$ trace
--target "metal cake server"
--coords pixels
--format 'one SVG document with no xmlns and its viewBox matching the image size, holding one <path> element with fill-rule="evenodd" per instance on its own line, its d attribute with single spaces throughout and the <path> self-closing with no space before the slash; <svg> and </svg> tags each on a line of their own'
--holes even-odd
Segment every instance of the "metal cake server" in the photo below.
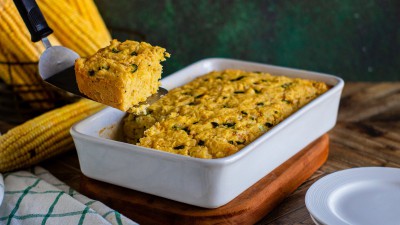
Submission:
<svg viewBox="0 0 400 225">
<path fill-rule="evenodd" d="M 85 98 L 89 98 L 80 92 L 76 81 L 74 67 L 75 60 L 80 56 L 78 54 L 70 49 L 60 46 L 52 46 L 47 37 L 54 31 L 49 27 L 38 6 L 35 0 L 13 0 L 21 16 L 31 35 L 31 42 L 37 42 L 41 40 L 46 49 L 39 58 L 39 74 L 44 81 L 56 87 Z M 140 103 L 140 105 L 149 104 L 153 103 L 169 92 L 165 89 L 160 87 L 157 92 L 151 96 L 144 102 Z"/>
</svg>

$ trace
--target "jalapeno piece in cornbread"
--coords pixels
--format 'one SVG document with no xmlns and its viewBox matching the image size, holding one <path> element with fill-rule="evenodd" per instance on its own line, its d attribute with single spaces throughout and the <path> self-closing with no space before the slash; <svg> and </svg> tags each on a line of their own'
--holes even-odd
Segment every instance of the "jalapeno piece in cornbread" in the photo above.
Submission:
<svg viewBox="0 0 400 225">
<path fill-rule="evenodd" d="M 327 85 L 321 82 L 302 79 L 295 79 L 282 76 L 273 76 L 267 73 L 249 72 L 238 70 L 226 70 L 212 72 L 198 78 L 187 84 L 172 90 L 165 96 L 148 108 L 146 112 L 139 115 L 130 114 L 124 121 L 124 131 L 128 142 L 143 146 L 168 152 L 201 158 L 219 158 L 231 155 L 238 151 L 269 130 L 310 101 L 328 90 Z"/>
<path fill-rule="evenodd" d="M 130 111 L 134 106 L 143 101 L 153 94 L 156 93 L 160 85 L 159 80 L 161 78 L 162 68 L 161 62 L 166 60 L 169 55 L 164 48 L 153 46 L 147 43 L 143 42 L 130 41 L 120 42 L 116 40 L 112 40 L 110 45 L 100 50 L 93 55 L 87 58 L 80 58 L 76 60 L 75 66 L 76 78 L 80 92 L 94 100 L 119 109 L 123 111 Z"/>
</svg>

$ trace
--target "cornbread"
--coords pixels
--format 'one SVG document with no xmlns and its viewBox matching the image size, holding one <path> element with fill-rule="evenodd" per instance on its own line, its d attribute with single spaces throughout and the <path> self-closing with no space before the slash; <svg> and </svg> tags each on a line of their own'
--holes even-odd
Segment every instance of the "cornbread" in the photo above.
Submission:
<svg viewBox="0 0 400 225">
<path fill-rule="evenodd" d="M 139 114 L 129 114 L 124 120 L 124 131 L 127 142 L 142 146 L 178 154 L 201 158 L 219 158 L 231 155 L 238 151 L 261 135 L 269 130 L 310 101 L 328 90 L 327 85 L 321 82 L 295 78 L 295 79 L 282 76 L 273 76 L 267 73 L 253 72 L 247 72 L 239 70 L 225 70 L 223 71 L 215 71 L 197 78 L 190 83 L 174 89 L 154 104 L 147 108 L 147 112 Z"/>
<path fill-rule="evenodd" d="M 109 46 L 101 49 L 93 55 L 87 58 L 80 58 L 76 60 L 75 65 L 76 78 L 79 89 L 85 95 L 94 100 L 119 109 L 123 111 L 130 111 L 136 105 L 141 102 L 145 101 L 148 97 L 157 92 L 160 85 L 159 80 L 161 78 L 162 68 L 161 61 L 165 61 L 169 55 L 164 48 L 153 46 L 147 43 L 143 42 L 130 41 L 120 42 L 116 40 L 112 40 Z"/>
</svg>

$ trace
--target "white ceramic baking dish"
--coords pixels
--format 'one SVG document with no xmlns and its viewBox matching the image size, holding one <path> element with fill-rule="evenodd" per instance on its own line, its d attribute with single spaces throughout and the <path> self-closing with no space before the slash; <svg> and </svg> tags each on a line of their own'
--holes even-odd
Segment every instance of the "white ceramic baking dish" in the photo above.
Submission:
<svg viewBox="0 0 400 225">
<path fill-rule="evenodd" d="M 343 80 L 337 77 L 318 73 L 229 59 L 211 58 L 199 61 L 163 79 L 162 86 L 167 89 L 171 89 L 187 83 L 196 77 L 211 71 L 232 68 L 250 71 L 264 71 L 276 75 L 282 75 L 322 81 L 333 87 L 328 91 L 299 110 L 266 133 L 235 154 L 225 158 L 215 159 L 201 159 L 168 153 L 121 142 L 115 140 L 121 129 L 121 121 L 125 113 L 110 107 L 74 125 L 70 130 L 75 143 L 82 172 L 88 177 L 139 191 L 206 208 L 215 208 L 226 204 L 310 143 L 328 131 L 335 125 L 341 92 L 344 85 Z"/>
</svg>

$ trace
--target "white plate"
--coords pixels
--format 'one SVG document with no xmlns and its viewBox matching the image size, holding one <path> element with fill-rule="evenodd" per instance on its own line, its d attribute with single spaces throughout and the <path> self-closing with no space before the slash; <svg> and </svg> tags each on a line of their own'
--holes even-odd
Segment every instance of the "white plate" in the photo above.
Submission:
<svg viewBox="0 0 400 225">
<path fill-rule="evenodd" d="M 311 213 L 310 216 L 313 222 L 317 225 L 322 225 L 322 223 L 316 220 L 312 215 Z"/>
<path fill-rule="evenodd" d="M 5 188 L 2 174 L 0 174 L 0 206 L 1 206 L 4 196 L 4 194 Z"/>
<path fill-rule="evenodd" d="M 400 225 L 400 169 L 396 168 L 374 167 L 366 167 L 364 168 L 356 168 L 339 171 L 322 178 L 313 184 L 307 192 L 305 202 L 307 208 L 314 219 L 320 223 L 325 224 L 335 224 L 339 225 L 346 224 L 374 225 L 378 224 L 393 225 Z"/>
</svg>

